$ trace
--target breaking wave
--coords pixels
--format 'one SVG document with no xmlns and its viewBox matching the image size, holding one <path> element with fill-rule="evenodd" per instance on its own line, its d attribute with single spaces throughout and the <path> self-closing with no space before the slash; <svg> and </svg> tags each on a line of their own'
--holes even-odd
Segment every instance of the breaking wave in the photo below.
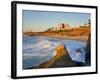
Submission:
<svg viewBox="0 0 100 80">
<path fill-rule="evenodd" d="M 55 55 L 56 55 L 56 53 L 55 49 L 57 45 L 62 43 L 63 44 L 64 44 L 66 48 L 67 48 L 69 52 L 71 57 L 72 57 L 72 59 L 77 61 L 84 62 L 85 60 L 85 53 L 84 51 L 80 53 L 81 52 L 77 52 L 75 51 L 81 47 L 83 47 L 87 44 L 82 42 L 71 40 L 65 40 L 54 38 L 43 37 L 37 36 L 32 37 L 34 36 L 24 36 L 23 39 L 23 45 L 22 47 L 23 51 L 22 49 L 23 53 L 23 68 L 25 68 L 38 65 L 41 63 L 46 61 L 50 59 Z"/>
</svg>

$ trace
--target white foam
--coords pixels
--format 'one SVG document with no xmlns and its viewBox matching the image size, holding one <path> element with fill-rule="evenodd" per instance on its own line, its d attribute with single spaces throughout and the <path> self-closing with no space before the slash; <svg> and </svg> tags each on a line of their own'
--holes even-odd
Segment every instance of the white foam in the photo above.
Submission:
<svg viewBox="0 0 100 80">
<path fill-rule="evenodd" d="M 67 48 L 69 52 L 71 57 L 72 57 L 73 60 L 83 62 L 85 61 L 85 53 L 79 53 L 75 51 L 77 49 L 84 46 L 84 43 L 70 40 L 62 40 L 53 38 L 41 37 L 35 37 L 29 38 L 29 36 L 27 40 L 29 41 L 25 41 L 28 43 L 23 43 L 23 60 L 29 60 L 30 58 L 30 60 L 34 58 L 34 57 L 37 58 L 35 57 L 40 58 L 38 57 L 43 58 L 44 58 L 48 60 L 49 59 L 56 55 L 56 53 L 55 49 L 58 44 L 64 44 L 66 48 Z"/>
</svg>

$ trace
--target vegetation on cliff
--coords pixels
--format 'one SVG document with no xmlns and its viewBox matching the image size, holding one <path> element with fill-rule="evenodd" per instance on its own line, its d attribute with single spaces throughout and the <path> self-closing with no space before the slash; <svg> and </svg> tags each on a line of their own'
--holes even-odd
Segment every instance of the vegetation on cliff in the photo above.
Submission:
<svg viewBox="0 0 100 80">
<path fill-rule="evenodd" d="M 50 35 L 57 35 L 55 34 L 60 35 L 73 36 L 88 36 L 90 32 L 91 28 L 91 22 L 89 19 L 88 22 L 83 25 L 82 25 L 75 27 L 70 27 L 69 24 L 61 23 L 59 27 L 59 25 L 56 27 L 51 27 L 41 32 L 32 32 L 34 31 L 23 32 L 24 35 L 35 36 L 39 36 L 43 35 L 41 36 Z"/>
</svg>

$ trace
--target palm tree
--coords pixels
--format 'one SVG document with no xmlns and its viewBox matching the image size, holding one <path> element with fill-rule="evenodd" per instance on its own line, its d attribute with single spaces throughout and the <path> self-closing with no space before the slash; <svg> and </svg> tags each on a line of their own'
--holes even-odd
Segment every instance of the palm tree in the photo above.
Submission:
<svg viewBox="0 0 100 80">
<path fill-rule="evenodd" d="M 54 30 L 54 27 L 51 27 L 51 30 Z"/>
<path fill-rule="evenodd" d="M 57 27 L 55 27 L 55 30 L 57 30 Z"/>
<path fill-rule="evenodd" d="M 88 21 L 88 25 L 91 26 L 91 20 L 89 19 Z"/>
<path fill-rule="evenodd" d="M 88 24 L 86 23 L 83 25 L 86 26 Z"/>
</svg>

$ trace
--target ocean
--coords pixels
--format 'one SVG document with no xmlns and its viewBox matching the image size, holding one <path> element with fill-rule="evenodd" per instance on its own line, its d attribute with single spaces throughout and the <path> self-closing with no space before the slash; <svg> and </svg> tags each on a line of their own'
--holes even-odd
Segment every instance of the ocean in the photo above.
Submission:
<svg viewBox="0 0 100 80">
<path fill-rule="evenodd" d="M 54 38 L 39 36 L 23 36 L 22 52 L 22 59 L 23 65 L 23 69 L 28 68 L 33 66 L 37 66 L 42 63 L 49 60 L 54 56 L 56 55 L 56 51 L 55 50 L 56 46 L 60 44 L 64 44 L 66 48 L 67 48 L 72 59 L 75 61 L 83 62 L 84 64 L 85 60 L 85 52 L 84 47 L 86 46 L 86 42 L 83 42 L 74 40 L 70 40 L 62 39 Z"/>
</svg>

